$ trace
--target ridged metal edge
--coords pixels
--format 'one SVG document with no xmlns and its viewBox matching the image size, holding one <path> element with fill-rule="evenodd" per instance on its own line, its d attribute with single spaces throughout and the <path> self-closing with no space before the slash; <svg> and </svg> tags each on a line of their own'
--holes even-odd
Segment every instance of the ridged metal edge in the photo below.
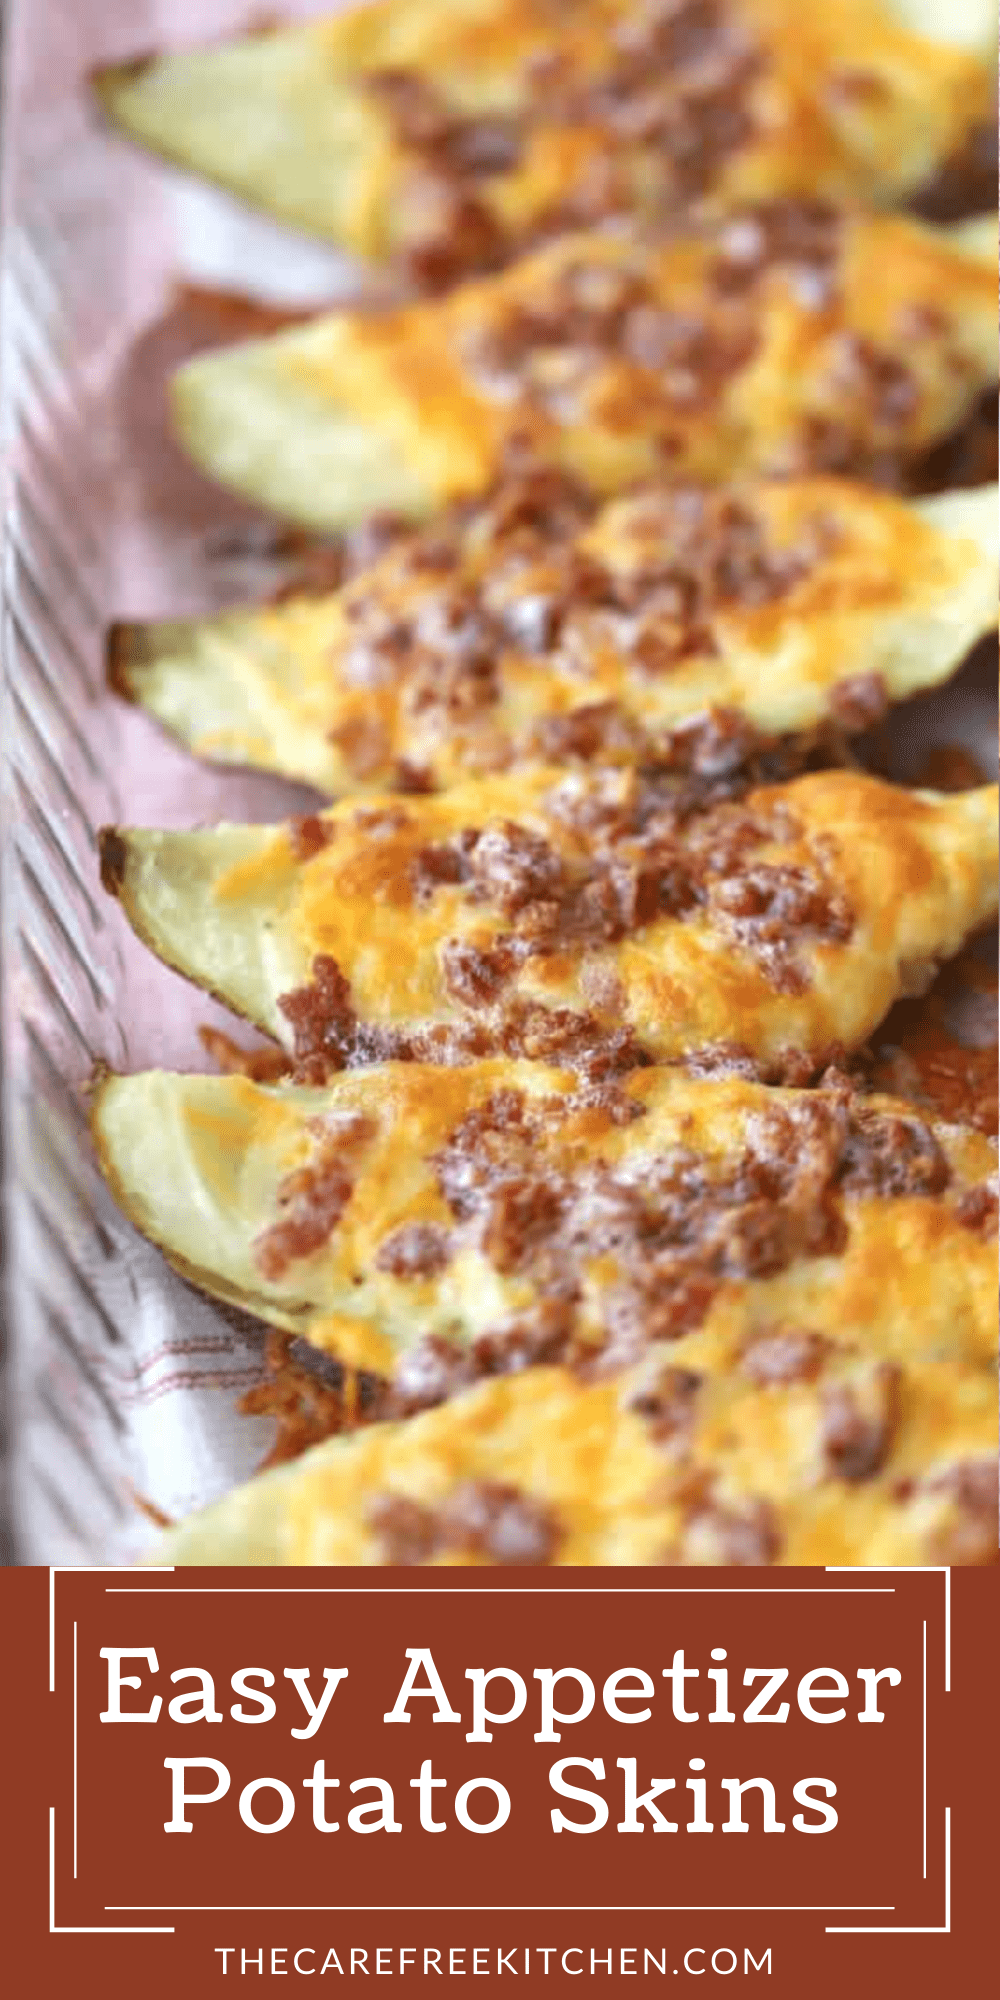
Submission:
<svg viewBox="0 0 1000 2000">
<path fill-rule="evenodd" d="M 70 97 L 22 120 L 20 63 L 28 9 L 6 9 L 3 44 L 3 208 L 0 290 L 0 432 L 3 454 L 3 522 L 0 570 L 0 756 L 3 1096 L 6 1503 L 5 1561 L 98 1562 L 127 1508 L 128 1432 L 112 1383 L 132 1370 L 108 1296 L 108 1266 L 117 1262 L 128 1284 L 121 1230 L 90 1156 L 84 1092 L 95 1063 L 125 1057 L 114 997 L 121 967 L 95 888 L 96 826 L 116 813 L 113 742 L 101 684 L 102 626 L 108 588 L 105 524 L 112 501 L 105 350 L 123 274 L 115 268 L 113 219 L 82 102 Z M 32 2 L 31 34 L 58 33 L 60 8 Z M 32 1492 L 30 1525 L 21 1502 Z"/>
</svg>

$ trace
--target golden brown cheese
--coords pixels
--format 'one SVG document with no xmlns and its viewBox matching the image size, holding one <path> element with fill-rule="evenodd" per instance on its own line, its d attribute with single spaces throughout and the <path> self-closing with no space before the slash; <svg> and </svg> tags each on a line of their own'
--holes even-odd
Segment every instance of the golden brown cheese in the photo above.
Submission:
<svg viewBox="0 0 1000 2000">
<path fill-rule="evenodd" d="M 935 967 L 997 909 L 995 788 L 948 795 L 904 790 L 855 771 L 818 772 L 695 811 L 683 778 L 614 770 L 559 772 L 542 767 L 424 797 L 386 796 L 283 827 L 224 826 L 190 832 L 109 829 L 103 840 L 104 876 L 137 931 L 160 956 L 285 1044 L 302 1079 L 321 1080 L 335 1068 L 391 1056 L 455 1062 L 492 1052 L 566 1061 L 593 1075 L 613 1073 L 644 1059 L 688 1059 L 714 1044 L 738 1044 L 767 1071 L 804 1052 L 806 1073 L 833 1048 L 858 1046 L 901 994 L 926 987 Z"/>
<path fill-rule="evenodd" d="M 981 122 L 992 123 L 989 16 L 965 35 L 961 19 L 861 0 L 833 0 L 810 10 L 787 0 L 497 0 L 387 0 L 306 25 L 273 29 L 208 49 L 168 53 L 105 69 L 94 78 L 100 100 L 116 124 L 144 144 L 292 222 L 373 259 L 402 255 L 421 280 L 435 282 L 505 257 L 543 230 L 621 213 L 661 214 L 706 196 L 730 200 L 800 192 L 892 202 L 924 183 Z"/>
<path fill-rule="evenodd" d="M 601 494 L 664 474 L 713 480 L 748 474 L 843 470 L 883 478 L 956 427 L 996 371 L 996 234 L 991 220 L 945 232 L 911 221 L 824 208 L 766 204 L 656 245 L 600 231 L 563 238 L 496 276 L 464 284 L 445 297 L 378 312 L 338 311 L 267 339 L 200 356 L 178 371 L 173 384 L 174 419 L 180 438 L 200 465 L 224 484 L 310 526 L 342 526 L 383 508 L 421 518 L 451 500 L 484 493 L 512 458 L 529 454 L 558 464 Z"/>
<path fill-rule="evenodd" d="M 653 760 L 669 732 L 712 707 L 736 711 L 764 733 L 808 732 L 824 722 L 859 730 L 878 719 L 886 704 L 941 681 L 997 617 L 997 488 L 945 494 L 914 505 L 832 477 L 717 490 L 662 486 L 597 509 L 567 480 L 538 474 L 508 483 L 491 503 L 405 539 L 342 590 L 203 620 L 117 627 L 111 640 L 113 682 L 202 757 L 274 770 L 336 796 L 420 781 L 438 790 L 484 770 L 509 769 L 542 753 L 578 756 L 599 745 L 613 761 Z"/>
<path fill-rule="evenodd" d="M 411 1565 L 897 1565 L 990 1563 L 996 1560 L 996 1411 L 994 1386 L 951 1364 L 904 1363 L 897 1371 L 874 1367 L 861 1356 L 816 1365 L 811 1379 L 754 1384 L 752 1364 L 736 1375 L 713 1375 L 684 1341 L 652 1380 L 585 1384 L 560 1370 L 544 1369 L 487 1385 L 454 1403 L 403 1424 L 385 1424 L 316 1447 L 291 1465 L 264 1475 L 161 1539 L 149 1561 L 168 1564 Z"/>
<path fill-rule="evenodd" d="M 749 1340 L 787 1333 L 792 1356 L 758 1357 L 759 1368 L 811 1378 L 814 1359 L 861 1352 L 880 1364 L 956 1362 L 989 1370 L 995 1350 L 995 1149 L 983 1135 L 928 1120 L 893 1099 L 856 1097 L 842 1083 L 807 1092 L 765 1087 L 735 1075 L 693 1078 L 661 1068 L 632 1072 L 615 1087 L 581 1088 L 579 1077 L 538 1064 L 495 1060 L 457 1069 L 394 1064 L 342 1075 L 324 1089 L 158 1072 L 106 1079 L 96 1090 L 92 1121 L 100 1163 L 123 1210 L 193 1283 L 296 1334 L 347 1366 L 392 1378 L 391 1407 L 406 1413 L 443 1400 L 481 1378 L 552 1360 L 588 1360 L 617 1370 L 684 1336 L 714 1373 L 734 1370 Z"/>
</svg>

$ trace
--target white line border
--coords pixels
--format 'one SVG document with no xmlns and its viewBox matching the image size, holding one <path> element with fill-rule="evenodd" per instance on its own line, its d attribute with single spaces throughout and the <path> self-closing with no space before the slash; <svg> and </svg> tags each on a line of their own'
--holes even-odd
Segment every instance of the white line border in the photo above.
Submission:
<svg viewBox="0 0 1000 2000">
<path fill-rule="evenodd" d="M 896 1594 L 894 1586 L 859 1586 L 830 1593 L 821 1587 L 722 1587 L 707 1586 L 610 1588 L 560 1587 L 394 1587 L 388 1590 L 369 1587 L 266 1587 L 106 1586 L 104 1594 L 223 1595 L 522 1595 L 615 1595 L 877 1595 Z M 273 1906 L 256 1904 L 252 1906 L 104 1905 L 106 1913 L 146 1910 L 184 1912 L 268 1912 L 391 1913 L 573 1913 L 589 1909 L 618 1913 L 776 1912 L 842 1910 L 894 1911 L 894 1905 L 806 1906 L 595 1906 L 429 1906 Z M 950 1693 L 950 1568 L 939 1566 L 844 1566 L 824 1566 L 827 1574 L 866 1573 L 944 1574 L 945 1580 L 945 1689 Z M 49 1932 L 98 1933 L 175 1934 L 175 1926 L 56 1926 L 54 1922 L 54 1870 L 55 1808 L 50 1806 L 49 1901 Z M 77 1626 L 74 1622 L 73 1721 L 73 1818 L 74 1880 L 77 1874 Z M 825 1926 L 827 1934 L 941 1934 L 943 1927 Z M 55 1691 L 55 1566 L 49 1568 L 49 1691 Z M 924 1876 L 926 1880 L 926 1624 L 924 1620 L 923 1731 Z M 950 1808 L 946 1808 L 946 1919 L 943 1931 L 950 1934 Z M 120 1566 L 78 1566 L 88 1573 L 120 1573 Z"/>
<path fill-rule="evenodd" d="M 77 1934 L 176 1934 L 176 1926 L 76 1926 L 57 1925 L 55 1921 L 55 1807 L 49 1806 L 49 1920 L 48 1929 L 50 1935 Z"/>
<path fill-rule="evenodd" d="M 924 1619 L 922 1635 L 922 1864 L 922 1871 L 924 1882 L 927 1878 L 927 1623 Z"/>
<path fill-rule="evenodd" d="M 78 1625 L 74 1620 L 73 1629 L 73 1879 L 77 1881 L 78 1865 Z"/>
<path fill-rule="evenodd" d="M 700 1596 L 741 1594 L 745 1595 L 784 1594 L 798 1596 L 816 1594 L 828 1597 L 832 1594 L 820 1587 L 806 1587 L 797 1590 L 791 1587 L 719 1587 L 712 1589 L 689 1587 L 637 1587 L 628 1589 L 575 1587 L 429 1587 L 417 1591 L 404 1587 L 381 1588 L 337 1587 L 176 1587 L 171 1589 L 154 1586 L 106 1587 L 105 1594 L 194 1594 L 223 1595 L 234 1594 L 277 1595 L 308 1594 L 331 1595 L 451 1595 L 462 1597 L 473 1595 L 587 1595 L 691 1595 Z M 895 1587 L 860 1587 L 840 1589 L 835 1595 L 860 1594 L 866 1595 L 895 1594 Z"/>
<path fill-rule="evenodd" d="M 824 1926 L 826 1934 L 890 1934 L 951 1935 L 951 1808 L 945 1807 L 945 1920 L 943 1926 Z"/>
<path fill-rule="evenodd" d="M 49 1568 L 49 1693 L 55 1692 L 55 1578 L 59 1573 L 76 1574 L 121 1573 L 122 1565 L 89 1566 L 83 1565 L 76 1566 L 64 1565 Z M 174 1573 L 173 1566 L 162 1565 L 164 1573 Z"/>
<path fill-rule="evenodd" d="M 253 1913 L 257 1911 L 295 1912 L 360 1913 L 448 1912 L 455 1913 L 581 1913 L 586 1911 L 654 1913 L 723 1911 L 764 1912 L 780 1911 L 873 1910 L 895 1910 L 892 1905 L 847 1906 L 604 1906 L 591 1904 L 578 1906 L 516 1906 L 507 1904 L 500 1906 L 434 1906 L 422 1904 L 415 1906 L 327 1906 L 323 1905 L 277 1906 L 255 1904 L 251 1906 L 113 1905 L 103 1906 L 109 1912 L 147 1909 L 198 1912 L 208 1911 Z"/>
<path fill-rule="evenodd" d="M 825 1566 L 829 1574 L 855 1573 L 878 1574 L 942 1574 L 945 1581 L 945 1657 L 944 1687 L 946 1692 L 951 1693 L 951 1568 L 943 1565 L 846 1566 Z"/>
</svg>

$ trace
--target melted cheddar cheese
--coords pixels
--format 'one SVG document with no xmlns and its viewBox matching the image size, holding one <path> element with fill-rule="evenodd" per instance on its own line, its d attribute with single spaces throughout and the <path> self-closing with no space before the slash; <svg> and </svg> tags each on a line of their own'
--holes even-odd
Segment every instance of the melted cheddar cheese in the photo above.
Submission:
<svg viewBox="0 0 1000 2000">
<path fill-rule="evenodd" d="M 776 1329 L 813 1329 L 828 1355 L 862 1353 L 878 1364 L 957 1362 L 989 1371 L 995 1348 L 995 1256 L 984 1234 L 995 1151 L 983 1136 L 929 1121 L 892 1099 L 766 1088 L 734 1077 L 696 1080 L 666 1069 L 634 1071 L 613 1088 L 581 1090 L 578 1078 L 542 1065 L 496 1060 L 453 1070 L 395 1063 L 344 1075 L 322 1090 L 162 1072 L 106 1079 L 97 1090 L 92 1120 L 101 1163 L 126 1214 L 197 1285 L 305 1338 L 349 1367 L 393 1378 L 403 1407 L 421 1407 L 485 1374 L 562 1356 L 616 1370 L 684 1338 L 703 1365 L 722 1375 L 736 1368 L 745 1343 Z"/>
<path fill-rule="evenodd" d="M 573 0 L 386 0 L 309 24 L 271 29 L 212 48 L 147 57 L 97 72 L 97 94 L 115 123 L 147 146 L 218 182 L 283 218 L 371 258 L 414 253 L 435 276 L 507 254 L 566 216 L 667 212 L 695 197 L 734 200 L 794 192 L 893 201 L 928 179 L 981 121 L 991 121 L 988 19 L 969 47 L 951 13 L 941 25 L 919 9 L 908 18 L 872 0 L 834 0 L 812 11 L 782 0 Z"/>
<path fill-rule="evenodd" d="M 114 831 L 104 835 L 104 876 L 139 934 L 163 958 L 285 1044 L 310 1078 L 381 1053 L 458 1060 L 493 1050 L 622 1070 L 634 1061 L 691 1058 L 711 1045 L 736 1044 L 765 1067 L 798 1050 L 820 1062 L 834 1046 L 857 1047 L 902 993 L 926 987 L 935 967 L 996 910 L 997 793 L 990 787 L 953 795 L 909 791 L 853 771 L 817 772 L 684 817 L 684 803 L 669 779 L 623 771 L 563 773 L 542 767 L 426 797 L 347 802 L 300 827 L 219 827 L 192 832 Z"/>
<path fill-rule="evenodd" d="M 390 788 L 409 770 L 438 790 L 489 769 L 511 769 L 557 742 L 567 755 L 597 727 L 612 762 L 653 761 L 667 733 L 713 707 L 738 712 L 764 733 L 811 731 L 826 721 L 859 729 L 878 718 L 880 706 L 940 682 L 996 618 L 997 489 L 949 493 L 911 505 L 846 481 L 815 477 L 707 494 L 658 486 L 563 526 L 543 486 L 531 515 L 532 487 L 515 485 L 490 506 L 405 540 L 339 591 L 201 620 L 117 627 L 113 643 L 113 682 L 201 757 L 273 770 L 333 795 Z"/>
<path fill-rule="evenodd" d="M 996 240 L 990 222 L 943 231 L 909 220 L 834 210 L 791 214 L 779 205 L 730 216 L 717 225 L 647 245 L 628 235 L 596 231 L 562 238 L 497 275 L 464 284 L 447 296 L 380 311 L 338 311 L 266 339 L 198 356 L 174 376 L 173 403 L 177 434 L 199 464 L 222 483 L 310 526 L 342 526 L 381 509 L 421 518 L 451 500 L 483 494 L 515 452 L 554 462 L 602 495 L 663 474 L 712 480 L 745 474 L 835 469 L 877 474 L 920 453 L 955 427 L 996 374 Z"/>
<path fill-rule="evenodd" d="M 384 1563 L 618 1565 L 908 1565 L 996 1561 L 995 1393 L 988 1381 L 948 1364 L 906 1363 L 897 1374 L 881 1375 L 850 1359 L 803 1382 L 756 1387 L 745 1376 L 713 1374 L 686 1342 L 671 1352 L 666 1397 L 640 1379 L 588 1384 L 548 1367 L 490 1384 L 406 1424 L 385 1424 L 315 1447 L 292 1465 L 267 1473 L 161 1539 L 149 1561 L 172 1564 L 380 1565 Z M 837 1444 L 838 1427 L 880 1438 L 864 1475 Z M 676 1432 L 657 1424 L 657 1402 L 669 1404 L 670 1376 L 689 1382 Z"/>
</svg>

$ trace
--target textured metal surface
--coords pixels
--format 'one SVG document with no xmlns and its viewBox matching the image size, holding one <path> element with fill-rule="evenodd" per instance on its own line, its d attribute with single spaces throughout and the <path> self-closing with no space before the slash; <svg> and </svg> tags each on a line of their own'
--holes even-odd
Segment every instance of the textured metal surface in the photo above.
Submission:
<svg viewBox="0 0 1000 2000">
<path fill-rule="evenodd" d="M 4 1221 L 4 1560 L 69 1564 L 128 1561 L 149 1532 L 136 1492 L 179 1510 L 248 1471 L 261 1444 L 234 1416 L 234 1394 L 260 1371 L 256 1348 L 175 1280 L 119 1216 L 91 1157 L 85 1092 L 96 1063 L 130 1064 L 124 1021 L 139 1025 L 137 1061 L 164 1058 L 156 1033 L 168 1014 L 96 878 L 96 828 L 150 791 L 170 787 L 178 772 L 157 744 L 129 740 L 129 721 L 103 690 L 103 629 L 119 607 L 137 547 L 157 544 L 158 522 L 128 520 L 132 469 L 121 453 L 116 397 L 124 355 L 166 280 L 170 247 L 160 178 L 102 131 L 87 102 L 85 75 L 92 62 L 155 41 L 162 25 L 155 6 L 120 8 L 100 0 L 25 0 L 5 12 L 2 279 L 0 283 L 0 432 L 3 485 L 0 736 Z M 225 25 L 232 8 L 199 8 L 199 25 Z M 177 1046 L 193 1044 L 188 1001 Z M 183 818 L 185 784 L 174 785 Z"/>
<path fill-rule="evenodd" d="M 117 275 L 105 195 L 81 103 L 68 94 L 42 105 L 32 89 L 36 72 L 16 17 L 6 22 L 3 270 L 0 309 L 4 486 L 2 644 L 3 991 L 8 1477 L 14 1558 L 74 1562 L 98 1560 L 123 1515 L 127 1428 L 108 1382 L 129 1369 L 124 1340 L 108 1300 L 107 1271 L 122 1260 L 118 1226 L 89 1155 L 82 1090 L 95 1061 L 125 1056 L 114 1000 L 120 968 L 94 886 L 95 827 L 116 810 L 113 741 L 101 726 L 100 658 L 107 589 L 106 519 L 110 473 L 104 405 L 108 330 L 113 323 Z M 33 33 L 60 34 L 69 9 L 33 7 Z"/>
</svg>

